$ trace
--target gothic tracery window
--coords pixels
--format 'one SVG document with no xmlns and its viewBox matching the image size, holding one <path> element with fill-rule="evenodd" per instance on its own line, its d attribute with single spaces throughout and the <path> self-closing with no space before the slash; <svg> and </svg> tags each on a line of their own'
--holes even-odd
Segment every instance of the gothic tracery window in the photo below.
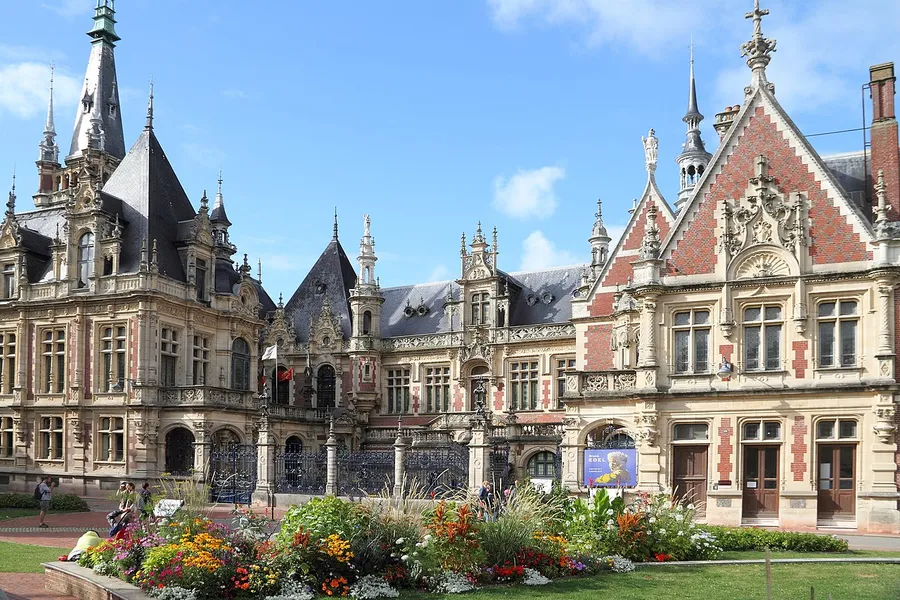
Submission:
<svg viewBox="0 0 900 600">
<path fill-rule="evenodd" d="M 232 345 L 232 389 L 245 391 L 250 389 L 250 348 L 248 343 L 242 338 L 236 338 Z"/>
<path fill-rule="evenodd" d="M 90 232 L 84 234 L 80 237 L 78 245 L 77 264 L 77 286 L 81 289 L 89 286 L 89 279 L 93 276 L 94 264 L 94 234 Z"/>
</svg>

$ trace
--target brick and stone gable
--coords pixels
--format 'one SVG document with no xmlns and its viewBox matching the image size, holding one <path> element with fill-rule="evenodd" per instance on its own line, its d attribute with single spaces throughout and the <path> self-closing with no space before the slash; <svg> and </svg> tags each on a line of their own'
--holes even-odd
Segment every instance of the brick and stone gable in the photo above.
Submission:
<svg viewBox="0 0 900 600">
<path fill-rule="evenodd" d="M 720 209 L 724 202 L 744 197 L 748 187 L 748 181 L 755 176 L 755 160 L 760 154 L 768 159 L 769 172 L 779 193 L 787 195 L 796 191 L 807 198 L 810 236 L 809 254 L 812 265 L 833 264 L 871 260 L 872 253 L 867 246 L 869 236 L 859 214 L 831 181 L 819 157 L 801 139 L 793 124 L 782 115 L 771 99 L 772 106 L 768 106 L 761 100 L 747 109 L 743 127 L 729 133 L 723 148 L 710 168 L 699 192 L 685 210 L 676 232 L 664 251 L 667 275 L 693 275 L 714 273 L 719 259 L 719 248 L 716 234 Z"/>
</svg>

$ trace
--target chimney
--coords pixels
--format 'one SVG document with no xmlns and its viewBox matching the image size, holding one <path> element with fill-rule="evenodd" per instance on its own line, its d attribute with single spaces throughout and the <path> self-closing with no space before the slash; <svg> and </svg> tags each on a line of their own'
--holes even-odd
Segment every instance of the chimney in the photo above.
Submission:
<svg viewBox="0 0 900 600">
<path fill-rule="evenodd" d="M 875 181 L 878 171 L 883 171 L 887 204 L 891 206 L 889 220 L 900 220 L 900 149 L 898 149 L 898 125 L 895 112 L 895 86 L 894 63 L 890 62 L 871 66 L 869 87 L 873 105 L 873 118 L 870 132 L 871 148 L 871 166 L 872 180 Z"/>
<path fill-rule="evenodd" d="M 741 107 L 737 105 L 734 106 L 726 106 L 724 111 L 715 115 L 715 121 L 713 125 L 714 128 L 719 135 L 720 143 L 730 128 Z"/>
</svg>

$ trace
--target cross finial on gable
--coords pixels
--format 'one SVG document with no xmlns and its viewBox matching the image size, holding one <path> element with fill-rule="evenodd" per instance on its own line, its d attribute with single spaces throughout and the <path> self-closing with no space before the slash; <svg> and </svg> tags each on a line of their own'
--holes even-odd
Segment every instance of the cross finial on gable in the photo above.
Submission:
<svg viewBox="0 0 900 600">
<path fill-rule="evenodd" d="M 769 13 L 769 9 L 760 9 L 760 4 L 759 0 L 754 0 L 754 10 L 745 14 L 745 18 L 752 19 L 754 26 L 754 37 L 762 37 L 761 24 L 763 16 L 767 16 Z"/>
<path fill-rule="evenodd" d="M 768 55 L 775 50 L 777 40 L 764 38 L 762 31 L 762 17 L 769 14 L 769 10 L 760 8 L 759 0 L 754 0 L 754 7 L 753 11 L 746 13 L 745 18 L 753 20 L 753 35 L 751 40 L 741 45 L 742 56 L 747 56 L 747 63 L 753 72 L 752 83 L 756 85 L 768 85 L 765 69 L 772 58 Z"/>
</svg>

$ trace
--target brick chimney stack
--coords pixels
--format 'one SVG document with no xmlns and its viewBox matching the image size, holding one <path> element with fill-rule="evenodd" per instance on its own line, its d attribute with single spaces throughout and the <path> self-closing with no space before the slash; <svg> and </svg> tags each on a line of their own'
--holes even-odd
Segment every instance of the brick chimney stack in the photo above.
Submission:
<svg viewBox="0 0 900 600">
<path fill-rule="evenodd" d="M 891 62 L 870 66 L 870 91 L 873 104 L 873 117 L 870 133 L 871 145 L 872 181 L 876 179 L 879 171 L 883 171 L 886 188 L 886 199 L 891 208 L 889 215 L 890 220 L 900 220 L 900 149 L 898 149 L 898 125 L 895 112 L 895 86 L 894 63 Z"/>
<path fill-rule="evenodd" d="M 739 104 L 734 106 L 726 106 L 723 112 L 717 113 L 715 116 L 714 128 L 719 135 L 720 141 L 723 139 L 732 125 L 735 118 L 740 111 L 741 107 Z"/>
</svg>

